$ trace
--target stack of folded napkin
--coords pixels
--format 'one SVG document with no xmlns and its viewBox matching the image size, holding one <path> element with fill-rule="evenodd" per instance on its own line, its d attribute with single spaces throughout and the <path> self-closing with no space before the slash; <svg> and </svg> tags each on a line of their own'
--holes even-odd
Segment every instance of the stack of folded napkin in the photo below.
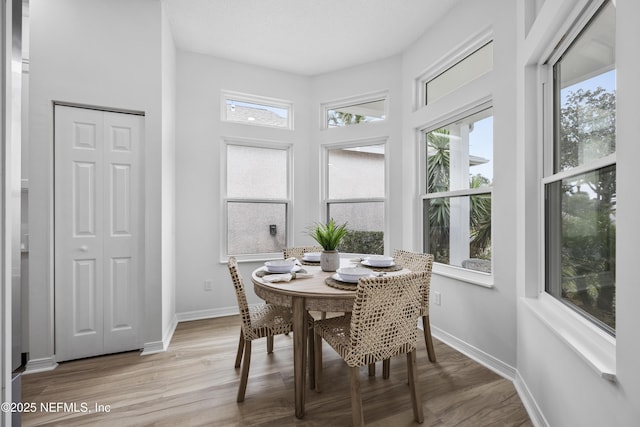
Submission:
<svg viewBox="0 0 640 427">
<path fill-rule="evenodd" d="M 308 273 L 304 270 L 296 272 L 277 274 L 266 274 L 260 278 L 265 282 L 273 283 L 274 282 L 288 282 L 293 279 L 300 278 L 308 278 L 313 277 L 313 274 Z M 296 257 L 292 257 L 287 259 L 288 260 L 293 261 L 295 265 L 301 265 L 300 261 Z"/>
</svg>

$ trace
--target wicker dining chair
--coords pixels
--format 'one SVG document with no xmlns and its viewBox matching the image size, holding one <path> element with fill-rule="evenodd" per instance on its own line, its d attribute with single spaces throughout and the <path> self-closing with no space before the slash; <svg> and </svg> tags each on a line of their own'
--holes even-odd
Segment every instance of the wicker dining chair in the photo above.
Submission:
<svg viewBox="0 0 640 427">
<path fill-rule="evenodd" d="M 322 252 L 323 248 L 320 246 L 300 246 L 302 247 L 297 247 L 283 248 L 283 255 L 285 259 L 289 258 L 294 257 L 301 261 L 305 253 L 310 252 Z"/>
<path fill-rule="evenodd" d="M 406 250 L 394 249 L 393 256 L 395 263 L 414 272 L 424 272 L 428 273 L 425 277 L 425 283 L 423 287 L 423 295 L 420 313 L 420 317 L 422 318 L 424 339 L 427 350 L 428 357 L 431 362 L 436 362 L 436 358 L 431 331 L 429 317 L 429 306 L 430 284 L 433 259 L 433 254 L 411 252 Z M 390 374 L 390 360 L 388 359 L 383 361 L 383 378 L 388 379 Z"/>
<path fill-rule="evenodd" d="M 422 317 L 423 328 L 423 332 L 429 360 L 436 363 L 436 357 L 431 332 L 429 317 L 429 307 L 430 285 L 433 262 L 433 254 L 418 253 L 397 249 L 393 251 L 393 257 L 396 263 L 414 272 L 427 272 L 426 281 L 423 290 L 423 297 L 420 316 Z"/>
<path fill-rule="evenodd" d="M 292 331 L 293 325 L 292 313 L 290 308 L 270 304 L 248 305 L 243 280 L 237 269 L 237 260 L 233 256 L 228 259 L 228 267 L 234 286 L 242 322 L 241 326 L 239 343 L 235 363 L 235 368 L 239 368 L 242 362 L 241 380 L 237 395 L 237 402 L 243 402 L 245 394 L 251 357 L 251 344 L 254 339 L 267 337 L 267 353 L 273 353 L 273 337 L 280 334 L 284 334 Z"/>
<path fill-rule="evenodd" d="M 353 426 L 361 426 L 364 422 L 360 389 L 359 368 L 401 354 L 406 354 L 408 375 L 414 418 L 417 422 L 422 423 L 424 419 L 420 394 L 417 383 L 416 358 L 415 354 L 417 335 L 416 323 L 419 316 L 424 284 L 428 273 L 424 272 L 416 272 L 402 275 L 362 278 L 358 282 L 352 314 L 343 316 L 316 321 L 314 331 L 317 340 L 324 339 L 344 360 L 350 369 L 350 386 Z M 322 368 L 322 351 L 316 341 L 316 368 Z M 322 391 L 322 369 L 316 369 L 316 391 Z"/>
</svg>

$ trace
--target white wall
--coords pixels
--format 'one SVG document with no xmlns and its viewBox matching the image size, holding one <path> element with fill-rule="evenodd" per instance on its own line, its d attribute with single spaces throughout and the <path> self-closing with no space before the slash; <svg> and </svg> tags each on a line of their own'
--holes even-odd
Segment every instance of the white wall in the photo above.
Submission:
<svg viewBox="0 0 640 427">
<path fill-rule="evenodd" d="M 303 244 L 301 232 L 307 219 L 316 215 L 312 207 L 316 202 L 312 192 L 306 191 L 317 183 L 316 175 L 308 169 L 316 154 L 309 137 L 309 82 L 308 78 L 269 69 L 237 63 L 207 56 L 179 51 L 177 55 L 176 196 L 176 227 L 177 283 L 176 310 L 180 319 L 185 319 L 237 312 L 237 303 L 226 264 L 220 262 L 223 239 L 221 217 L 223 206 L 221 201 L 220 162 L 221 148 L 224 136 L 262 141 L 274 141 L 293 144 L 294 156 L 294 218 L 292 244 Z M 293 101 L 295 129 L 291 130 L 251 126 L 221 121 L 221 90 L 226 90 Z M 240 269 L 245 279 L 250 302 L 258 302 L 250 285 L 250 273 L 259 264 L 242 262 Z M 204 280 L 213 280 L 214 291 L 204 291 Z"/>
<path fill-rule="evenodd" d="M 30 287 L 29 300 L 29 369 L 46 369 L 54 363 L 53 306 L 53 234 L 52 221 L 53 203 L 52 192 L 53 170 L 53 100 L 145 112 L 145 204 L 144 317 L 144 343 L 158 346 L 162 341 L 162 273 L 161 269 L 162 227 L 161 218 L 162 148 L 163 138 L 162 121 L 161 4 L 152 0 L 119 1 L 97 0 L 90 1 L 74 0 L 33 0 L 30 4 L 31 14 L 29 160 Z"/>
<path fill-rule="evenodd" d="M 315 243 L 305 234 L 308 226 L 321 219 L 320 196 L 320 144 L 375 137 L 388 137 L 392 146 L 401 144 L 399 122 L 374 123 L 370 126 L 353 126 L 349 128 L 320 131 L 320 103 L 383 90 L 390 90 L 391 117 L 400 118 L 400 100 L 399 57 L 316 77 L 300 76 L 196 54 L 179 51 L 177 63 L 177 150 L 176 155 L 177 285 L 176 310 L 181 320 L 237 312 L 237 305 L 226 264 L 220 263 L 222 231 L 221 216 L 220 149 L 223 137 L 231 137 L 292 143 L 294 155 L 294 190 L 293 203 L 294 215 L 290 245 L 307 245 Z M 220 97 L 222 89 L 293 101 L 294 107 L 294 130 L 274 129 L 220 121 Z M 239 268 L 244 277 L 250 302 L 258 302 L 250 285 L 250 273 L 259 263 L 242 263 Z M 392 156 L 392 175 L 402 169 L 399 157 Z M 214 280 L 214 292 L 204 291 L 204 280 Z M 399 193 L 391 191 L 391 199 L 399 204 Z M 401 206 L 391 206 L 390 213 L 395 215 Z M 399 248 L 399 237 L 391 241 Z M 400 222 L 392 222 L 395 228 Z"/>
<path fill-rule="evenodd" d="M 561 331 L 571 328 L 568 323 L 553 328 L 546 324 L 540 310 L 546 307 L 550 315 L 555 314 L 538 294 L 544 283 L 539 264 L 539 235 L 536 231 L 539 221 L 536 205 L 536 160 L 541 137 L 539 133 L 537 64 L 545 59 L 541 51 L 555 45 L 558 28 L 569 26 L 586 1 L 545 0 L 528 32 L 526 26 L 532 19 L 525 19 L 526 7 L 521 0 L 518 9 L 520 24 L 517 68 L 518 82 L 518 160 L 517 188 L 521 195 L 518 205 L 518 263 L 517 286 L 520 297 L 517 302 L 518 316 L 518 381 L 524 400 L 529 402 L 540 423 L 555 426 L 571 425 L 588 426 L 631 426 L 640 423 L 640 369 L 637 361 L 640 350 L 640 312 L 637 307 L 640 296 L 640 289 L 637 285 L 637 252 L 638 240 L 637 213 L 640 206 L 637 189 L 637 160 L 640 155 L 640 147 L 636 142 L 640 127 L 637 116 L 637 100 L 640 96 L 640 85 L 637 79 L 640 72 L 637 45 L 640 35 L 637 19 L 640 14 L 640 4 L 632 0 L 617 0 L 616 68 L 617 76 L 617 203 L 616 294 L 616 341 L 613 359 L 615 382 L 605 379 L 588 363 L 599 360 L 588 352 L 575 350 L 572 346 L 577 335 L 573 333 L 568 340 Z"/>
<path fill-rule="evenodd" d="M 514 2 L 497 0 L 484 2 L 464 1 L 443 18 L 403 54 L 403 104 L 404 172 L 403 176 L 405 192 L 403 204 L 412 215 L 405 214 L 404 240 L 407 248 L 421 251 L 421 209 L 416 197 L 418 190 L 418 143 L 416 132 L 423 126 L 434 123 L 462 107 L 490 97 L 493 101 L 494 131 L 494 183 L 492 201 L 493 228 L 492 235 L 493 281 L 494 287 L 490 289 L 440 275 L 435 267 L 431 285 L 431 293 L 440 292 L 442 304 L 430 306 L 430 321 L 436 336 L 473 352 L 476 357 L 481 356 L 505 375 L 514 375 L 516 362 L 516 340 L 515 232 L 516 219 L 514 215 L 516 190 L 514 176 L 516 172 L 515 119 L 515 22 L 504 17 L 516 15 Z M 494 62 L 493 71 L 480 77 L 460 90 L 414 111 L 412 101 L 416 92 L 415 82 L 426 70 L 458 53 L 460 49 L 485 31 L 492 31 L 494 43 Z"/>
<path fill-rule="evenodd" d="M 309 189 L 314 191 L 316 216 L 306 220 L 305 225 L 324 219 L 318 203 L 321 199 L 321 161 L 324 146 L 339 143 L 346 143 L 358 141 L 375 142 L 386 139 L 387 145 L 385 151 L 387 190 L 388 201 L 385 213 L 386 230 L 385 235 L 385 250 L 389 255 L 394 248 L 403 248 L 401 231 L 402 227 L 402 180 L 401 180 L 403 165 L 400 153 L 402 149 L 402 135 L 401 122 L 403 101 L 401 87 L 401 59 L 399 55 L 390 58 L 365 64 L 334 72 L 316 76 L 311 79 L 311 104 L 312 114 L 311 133 L 314 144 L 314 163 L 308 173 L 315 174 L 315 186 Z M 321 104 L 379 92 L 387 92 L 388 113 L 387 120 L 339 128 L 321 129 L 320 125 L 322 118 Z"/>
</svg>

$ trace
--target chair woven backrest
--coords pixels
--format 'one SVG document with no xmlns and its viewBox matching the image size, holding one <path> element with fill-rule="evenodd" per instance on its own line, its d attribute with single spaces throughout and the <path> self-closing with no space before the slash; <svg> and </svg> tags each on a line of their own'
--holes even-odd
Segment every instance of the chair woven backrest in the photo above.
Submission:
<svg viewBox="0 0 640 427">
<path fill-rule="evenodd" d="M 422 305 L 423 311 L 421 314 L 428 315 L 430 287 L 430 283 L 433 261 L 433 254 L 417 253 L 399 249 L 395 249 L 392 256 L 397 264 L 414 272 L 424 272 L 428 273 L 425 280 Z"/>
<path fill-rule="evenodd" d="M 237 267 L 237 261 L 235 257 L 231 256 L 228 261 L 228 267 L 233 283 L 240 313 L 242 321 L 242 327 L 246 334 L 252 329 L 249 307 L 247 301 L 243 279 L 239 273 Z"/>
<path fill-rule="evenodd" d="M 351 318 L 350 351 L 345 360 L 349 366 L 362 366 L 400 354 L 406 353 L 414 350 L 416 346 L 417 329 L 416 324 L 419 314 L 422 295 L 422 289 L 427 272 L 417 272 L 402 275 L 364 278 L 359 280 Z"/>
<path fill-rule="evenodd" d="M 323 248 L 320 246 L 302 246 L 300 247 L 283 248 L 283 255 L 285 259 L 289 258 L 294 257 L 300 260 L 302 260 L 303 255 L 308 252 L 322 252 Z"/>
</svg>

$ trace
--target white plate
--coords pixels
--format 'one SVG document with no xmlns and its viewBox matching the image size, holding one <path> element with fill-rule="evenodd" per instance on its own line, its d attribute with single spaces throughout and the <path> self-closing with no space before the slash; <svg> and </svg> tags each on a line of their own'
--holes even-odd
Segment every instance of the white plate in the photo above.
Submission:
<svg viewBox="0 0 640 427">
<path fill-rule="evenodd" d="M 372 263 L 367 259 L 361 261 L 362 264 L 367 266 L 376 267 L 382 267 L 382 268 L 386 267 L 390 267 L 395 266 L 395 262 L 393 261 L 392 261 L 388 264 L 382 265 L 379 263 L 372 264 L 374 263 Z"/>
<path fill-rule="evenodd" d="M 269 268 L 269 266 L 265 266 L 265 268 L 269 273 L 280 274 L 284 274 L 292 272 L 296 272 L 300 270 L 301 270 L 302 267 L 299 265 L 294 265 L 292 269 L 289 271 L 282 271 L 282 269 L 280 269 L 274 270 Z"/>
<path fill-rule="evenodd" d="M 342 277 L 339 273 L 335 273 L 335 274 L 331 276 L 333 279 L 341 282 L 350 283 L 358 283 L 359 278 L 351 279 L 347 279 Z M 373 274 L 370 274 L 366 276 L 361 276 L 364 277 L 373 277 Z"/>
<path fill-rule="evenodd" d="M 338 273 L 335 273 L 335 274 L 331 276 L 334 280 L 341 282 L 350 283 L 358 283 L 358 280 L 353 281 L 351 280 L 346 280 L 341 277 Z"/>
</svg>

